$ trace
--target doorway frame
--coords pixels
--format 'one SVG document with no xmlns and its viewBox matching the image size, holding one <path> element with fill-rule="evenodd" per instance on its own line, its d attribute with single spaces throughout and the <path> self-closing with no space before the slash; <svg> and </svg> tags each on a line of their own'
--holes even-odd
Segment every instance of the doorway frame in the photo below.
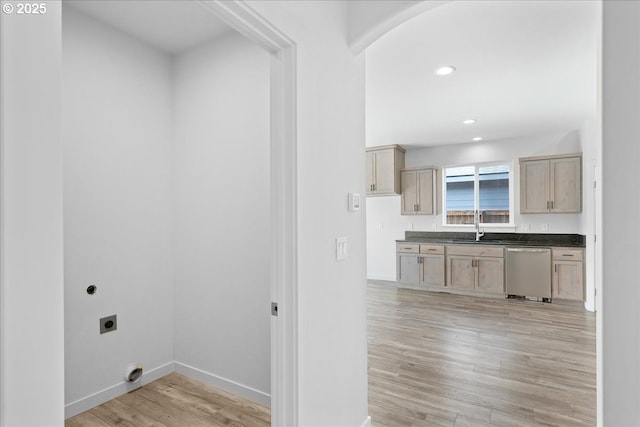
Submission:
<svg viewBox="0 0 640 427">
<path fill-rule="evenodd" d="M 604 76 L 603 70 L 605 61 L 604 57 L 605 0 L 596 0 L 598 4 L 598 14 L 599 20 L 597 28 L 596 53 L 596 100 L 595 133 L 597 152 L 597 161 L 594 166 L 593 220 L 588 226 L 592 230 L 594 239 L 592 246 L 594 265 L 594 309 L 596 317 L 596 426 L 604 426 L 604 331 L 603 308 L 604 280 L 603 230 L 604 226 L 603 217 L 604 204 L 603 197 L 604 177 L 603 172 L 604 116 L 605 102 L 603 94 Z M 456 0 L 420 0 L 406 7 L 400 6 L 396 9 L 388 12 L 383 19 L 378 19 L 350 40 L 350 48 L 354 55 L 361 55 L 376 41 L 397 27 L 416 17 L 433 9 L 450 3 Z"/>
<path fill-rule="evenodd" d="M 297 222 L 297 127 L 296 102 L 297 94 L 296 43 L 290 38 L 241 0 L 197 0 L 197 2 L 232 28 L 265 50 L 270 54 L 270 103 L 271 235 L 271 301 L 277 304 L 277 315 L 271 317 L 271 422 L 272 426 L 298 425 L 298 325 Z"/>
</svg>

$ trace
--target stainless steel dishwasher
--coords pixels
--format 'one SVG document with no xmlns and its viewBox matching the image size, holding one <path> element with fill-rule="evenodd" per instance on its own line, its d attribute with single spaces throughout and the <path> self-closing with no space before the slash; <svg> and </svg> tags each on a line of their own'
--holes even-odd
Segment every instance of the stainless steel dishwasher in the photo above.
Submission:
<svg viewBox="0 0 640 427">
<path fill-rule="evenodd" d="M 547 248 L 517 247 L 515 248 L 506 248 L 506 291 L 507 297 L 517 296 L 535 298 L 541 299 L 546 302 L 550 302 L 551 296 L 551 250 Z"/>
</svg>

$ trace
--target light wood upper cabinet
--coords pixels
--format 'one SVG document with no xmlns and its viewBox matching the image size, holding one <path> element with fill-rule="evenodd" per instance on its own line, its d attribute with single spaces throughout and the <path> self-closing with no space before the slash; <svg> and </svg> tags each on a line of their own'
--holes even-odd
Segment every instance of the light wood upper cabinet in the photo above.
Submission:
<svg viewBox="0 0 640 427">
<path fill-rule="evenodd" d="M 436 204 L 436 169 L 432 168 L 426 168 L 422 169 L 404 170 L 401 173 L 401 215 L 433 215 L 437 213 Z"/>
<path fill-rule="evenodd" d="M 581 173 L 582 156 L 578 154 L 571 154 L 567 155 L 527 158 L 520 159 L 520 214 L 545 213 L 580 213 L 582 208 L 581 198 L 582 190 Z"/>
<path fill-rule="evenodd" d="M 581 169 L 582 157 L 571 157 L 571 158 L 550 159 L 550 189 L 551 211 L 557 213 L 573 213 L 581 211 L 581 194 L 582 190 L 581 179 Z"/>
<path fill-rule="evenodd" d="M 370 147 L 366 149 L 366 175 L 367 195 L 392 195 L 401 193 L 401 183 L 400 172 L 404 167 L 404 159 L 405 151 L 402 147 L 395 145 L 390 146 Z"/>
</svg>

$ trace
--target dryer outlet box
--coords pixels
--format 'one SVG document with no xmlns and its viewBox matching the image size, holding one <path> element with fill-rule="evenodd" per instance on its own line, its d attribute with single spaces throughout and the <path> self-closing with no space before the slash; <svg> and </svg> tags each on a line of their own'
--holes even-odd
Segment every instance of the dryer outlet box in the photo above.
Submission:
<svg viewBox="0 0 640 427">
<path fill-rule="evenodd" d="M 117 315 L 112 315 L 110 316 L 104 317 L 99 320 L 100 328 L 100 334 L 102 334 L 110 332 L 117 330 Z"/>
</svg>

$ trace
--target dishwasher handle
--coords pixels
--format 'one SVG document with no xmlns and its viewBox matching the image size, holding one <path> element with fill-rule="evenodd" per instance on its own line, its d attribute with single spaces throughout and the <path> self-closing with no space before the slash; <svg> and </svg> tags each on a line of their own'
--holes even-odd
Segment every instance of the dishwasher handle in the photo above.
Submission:
<svg viewBox="0 0 640 427">
<path fill-rule="evenodd" d="M 551 250 L 549 249 L 545 249 L 525 248 L 507 248 L 507 252 L 517 252 L 536 253 L 546 253 Z"/>
</svg>

